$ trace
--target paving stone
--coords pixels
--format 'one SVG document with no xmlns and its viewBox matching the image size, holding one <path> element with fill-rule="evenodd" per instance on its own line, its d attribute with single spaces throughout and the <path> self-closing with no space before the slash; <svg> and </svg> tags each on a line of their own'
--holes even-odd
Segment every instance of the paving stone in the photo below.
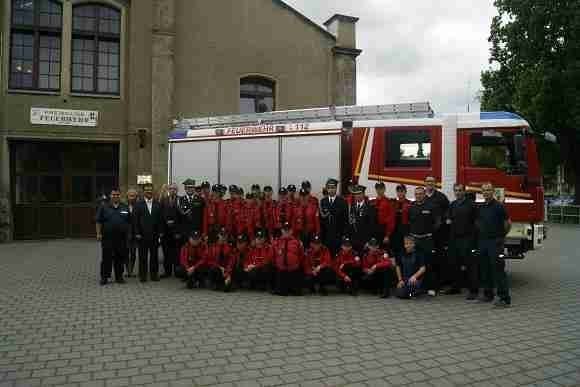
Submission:
<svg viewBox="0 0 580 387">
<path fill-rule="evenodd" d="M 436 386 L 456 385 L 507 386 L 524 384 L 573 385 L 580 379 L 580 332 L 577 327 L 580 314 L 577 296 L 580 292 L 580 258 L 573 243 L 579 229 L 551 225 L 551 232 L 543 250 L 531 253 L 523 261 L 511 262 L 514 308 L 507 311 L 497 311 L 487 305 L 464 303 L 460 297 L 442 297 L 406 302 L 394 299 L 379 300 L 363 292 L 356 299 L 333 293 L 330 297 L 277 298 L 263 293 L 241 291 L 226 295 L 205 290 L 186 291 L 181 281 L 171 280 L 142 284 L 132 278 L 127 285 L 99 287 L 96 281 L 100 250 L 90 241 L 59 241 L 0 244 L 0 303 L 7 312 L 0 316 L 0 382 L 12 386 L 36 386 L 43 382 L 91 387 L 131 384 L 142 386 L 243 385 L 352 385 L 379 386 L 383 385 Z M 375 328 L 379 322 L 383 327 L 378 335 Z M 21 296 L 38 293 L 38 297 Z"/>
</svg>

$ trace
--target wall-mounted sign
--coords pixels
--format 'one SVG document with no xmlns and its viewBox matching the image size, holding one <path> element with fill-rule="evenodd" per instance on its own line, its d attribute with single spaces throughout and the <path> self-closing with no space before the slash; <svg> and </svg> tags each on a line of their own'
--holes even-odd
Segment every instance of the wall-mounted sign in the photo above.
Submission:
<svg viewBox="0 0 580 387">
<path fill-rule="evenodd" d="M 96 127 L 98 122 L 98 111 L 73 110 L 42 108 L 36 108 L 32 107 L 30 113 L 30 118 L 31 124 L 65 126 L 75 126 Z"/>
<path fill-rule="evenodd" d="M 137 184 L 140 185 L 148 184 L 152 184 L 152 175 L 138 175 L 137 178 Z"/>
</svg>

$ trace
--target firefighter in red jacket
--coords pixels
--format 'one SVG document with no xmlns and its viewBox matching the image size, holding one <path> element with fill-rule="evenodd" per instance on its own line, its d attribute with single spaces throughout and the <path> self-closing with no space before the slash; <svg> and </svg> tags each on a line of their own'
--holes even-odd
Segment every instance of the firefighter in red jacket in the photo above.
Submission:
<svg viewBox="0 0 580 387">
<path fill-rule="evenodd" d="M 226 291 L 231 290 L 233 266 L 231 258 L 231 247 L 228 241 L 228 236 L 225 228 L 220 228 L 214 241 L 208 245 L 206 262 L 209 272 L 209 278 L 214 290 L 222 289 Z"/>
<path fill-rule="evenodd" d="M 208 237 L 215 238 L 220 229 L 227 227 L 228 219 L 228 203 L 223 198 L 226 188 L 222 185 L 215 184 L 212 188 L 210 198 L 205 207 L 208 232 Z"/>
<path fill-rule="evenodd" d="M 272 266 L 274 255 L 273 247 L 267 242 L 266 233 L 262 230 L 257 231 L 254 245 L 250 250 L 246 260 L 243 265 L 243 269 L 250 289 L 266 290 L 267 287 L 272 286 Z"/>
<path fill-rule="evenodd" d="M 341 249 L 337 255 L 335 262 L 336 266 L 336 271 L 339 282 L 339 287 L 349 292 L 353 296 L 357 296 L 362 272 L 362 267 L 360 258 L 357 253 L 353 249 L 351 238 L 345 235 L 342 240 Z"/>
<path fill-rule="evenodd" d="M 242 208 L 241 218 L 242 224 L 242 228 L 238 232 L 247 234 L 250 240 L 254 240 L 255 232 L 262 227 L 261 220 L 261 212 L 257 200 L 253 194 L 250 193 L 246 195 L 246 199 Z"/>
<path fill-rule="evenodd" d="M 393 285 L 394 278 L 394 265 L 386 252 L 380 248 L 379 242 L 376 238 L 372 238 L 367 245 L 368 249 L 362 260 L 362 278 L 361 282 L 364 287 L 370 290 L 375 294 L 379 294 L 381 298 L 386 298 L 390 297 L 390 292 Z"/>
<path fill-rule="evenodd" d="M 229 219 L 227 227 L 229 234 L 235 238 L 241 234 L 246 225 L 246 221 L 243 217 L 244 204 L 244 200 L 242 199 L 241 192 L 240 188 L 232 184 L 229 188 L 230 198 L 227 202 Z"/>
<path fill-rule="evenodd" d="M 287 222 L 282 227 L 282 234 L 280 238 L 274 242 L 274 263 L 276 274 L 276 295 L 286 296 L 290 293 L 297 295 L 302 295 L 303 277 L 303 259 L 304 253 L 302 243 L 292 235 L 292 230 L 291 225 Z"/>
<path fill-rule="evenodd" d="M 201 233 L 196 230 L 191 234 L 187 243 L 182 247 L 180 257 L 180 265 L 178 273 L 181 278 L 186 282 L 189 289 L 196 287 L 202 287 L 207 276 L 207 247 L 203 241 Z"/>
<path fill-rule="evenodd" d="M 276 227 L 276 212 L 277 202 L 273 198 L 273 190 L 271 186 L 264 186 L 264 198 L 261 207 L 261 211 L 264 229 L 267 231 L 267 236 L 270 240 L 273 238 Z"/>
<path fill-rule="evenodd" d="M 305 251 L 304 269 L 304 273 L 306 277 L 306 282 L 308 283 L 312 293 L 316 292 L 315 286 L 317 285 L 319 294 L 323 296 L 329 295 L 325 286 L 335 283 L 336 279 L 336 275 L 332 258 L 330 251 L 327 247 L 322 244 L 321 239 L 319 235 L 314 235 L 311 241 L 310 247 Z"/>
<path fill-rule="evenodd" d="M 312 195 L 312 187 L 310 181 L 305 180 L 301 184 L 301 188 L 307 192 L 309 203 L 311 203 L 314 205 L 319 206 L 319 202 L 317 198 L 316 197 Z"/>
<path fill-rule="evenodd" d="M 409 209 L 411 205 L 411 201 L 406 198 L 407 190 L 405 185 L 401 184 L 396 187 L 397 198 L 393 202 L 393 206 L 395 217 L 394 228 L 391 237 L 390 245 L 392 254 L 396 257 L 399 257 L 404 251 L 404 245 L 403 237 L 409 233 Z"/>
<path fill-rule="evenodd" d="M 395 222 L 395 214 L 391 200 L 385 196 L 385 192 L 386 188 L 384 182 L 379 182 L 375 184 L 376 198 L 371 203 L 376 208 L 378 228 L 377 231 L 377 239 L 385 246 L 389 246 L 391 234 L 394 230 Z"/>
<path fill-rule="evenodd" d="M 309 248 L 310 240 L 314 234 L 320 234 L 320 217 L 318 204 L 313 202 L 310 198 L 308 191 L 301 189 L 300 192 L 300 199 L 292 208 L 292 219 L 291 226 L 292 224 L 293 235 L 301 240 L 305 248 Z"/>
<path fill-rule="evenodd" d="M 279 199 L 276 206 L 275 211 L 275 226 L 276 228 L 274 237 L 277 238 L 280 236 L 282 227 L 285 223 L 292 223 L 292 214 L 293 206 L 288 197 L 288 192 L 286 188 L 283 187 L 279 189 Z"/>
<path fill-rule="evenodd" d="M 206 203 L 210 200 L 211 192 L 211 186 L 209 182 L 207 181 L 202 182 L 202 183 L 200 187 L 201 189 L 201 196 L 206 202 Z"/>
</svg>

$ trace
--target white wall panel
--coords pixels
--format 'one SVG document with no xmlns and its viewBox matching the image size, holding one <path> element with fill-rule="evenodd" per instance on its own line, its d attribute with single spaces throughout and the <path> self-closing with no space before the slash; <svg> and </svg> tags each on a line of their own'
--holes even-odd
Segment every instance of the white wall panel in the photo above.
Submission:
<svg viewBox="0 0 580 387">
<path fill-rule="evenodd" d="M 180 194 L 184 194 L 182 183 L 185 179 L 190 178 L 194 179 L 198 185 L 203 181 L 208 181 L 212 184 L 216 183 L 218 179 L 218 141 L 198 141 L 194 142 L 181 142 L 171 143 L 171 163 L 172 169 L 171 180 L 178 184 Z"/>
<path fill-rule="evenodd" d="M 221 176 L 221 183 L 228 185 L 235 184 L 243 187 L 245 192 L 249 192 L 252 184 L 258 184 L 262 187 L 266 185 L 271 185 L 277 192 L 279 161 L 279 138 L 254 138 L 252 139 L 231 139 L 222 141 Z"/>
<path fill-rule="evenodd" d="M 283 138 L 282 153 L 282 183 L 285 187 L 289 184 L 295 184 L 300 190 L 300 183 L 305 180 L 309 180 L 312 185 L 312 191 L 317 197 L 321 197 L 321 190 L 328 178 L 333 178 L 340 179 L 340 135 L 325 135 L 321 136 L 309 136 L 287 137 Z"/>
</svg>

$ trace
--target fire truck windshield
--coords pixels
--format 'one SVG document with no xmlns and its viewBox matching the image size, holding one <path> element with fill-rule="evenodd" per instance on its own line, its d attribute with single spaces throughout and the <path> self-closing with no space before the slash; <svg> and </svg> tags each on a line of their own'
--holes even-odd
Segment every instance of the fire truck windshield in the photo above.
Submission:
<svg viewBox="0 0 580 387">
<path fill-rule="evenodd" d="M 509 174 L 524 174 L 526 169 L 526 162 L 525 153 L 521 148 L 521 141 L 519 141 L 518 135 L 512 132 L 508 133 L 504 133 L 496 131 L 488 131 L 483 133 L 473 133 L 470 137 L 470 158 L 472 167 L 487 168 L 495 168 L 503 171 Z"/>
</svg>

